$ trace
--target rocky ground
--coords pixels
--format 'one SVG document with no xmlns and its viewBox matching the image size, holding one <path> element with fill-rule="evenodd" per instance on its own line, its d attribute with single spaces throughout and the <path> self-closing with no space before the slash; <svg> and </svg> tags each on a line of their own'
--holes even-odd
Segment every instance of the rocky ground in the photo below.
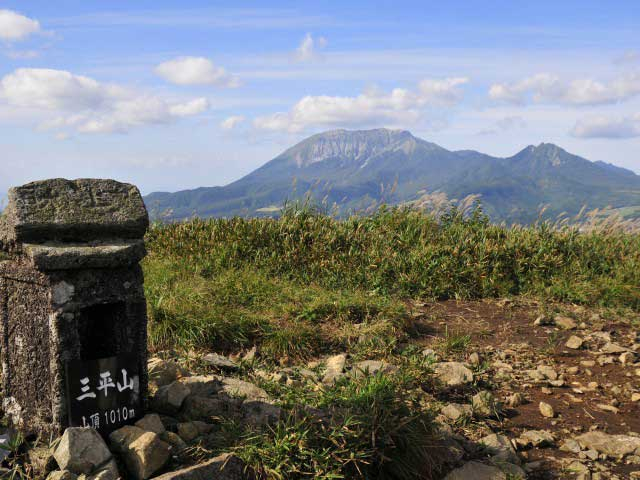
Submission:
<svg viewBox="0 0 640 480">
<path fill-rule="evenodd" d="M 434 413 L 438 436 L 433 448 L 445 453 L 441 479 L 551 479 L 556 478 L 605 479 L 640 478 L 640 361 L 640 343 L 635 326 L 638 320 L 617 312 L 589 310 L 573 306 L 544 306 L 530 300 L 513 300 L 462 302 L 452 301 L 411 305 L 416 333 L 396 350 L 417 353 L 426 360 L 419 395 Z M 123 478 L 171 480 L 250 477 L 250 470 L 234 453 L 233 425 L 256 426 L 277 423 L 282 417 L 282 400 L 277 386 L 315 392 L 345 377 L 353 378 L 369 375 L 395 375 L 403 354 L 361 359 L 342 352 L 305 362 L 284 358 L 279 365 L 263 362 L 257 349 L 226 355 L 202 352 L 179 356 L 170 352 L 159 352 L 148 362 L 153 394 L 150 403 L 152 412 L 136 424 L 114 432 L 106 443 L 94 432 L 70 428 L 57 443 L 11 454 L 6 464 L 18 457 L 33 466 L 29 478 L 104 480 Z"/>
</svg>

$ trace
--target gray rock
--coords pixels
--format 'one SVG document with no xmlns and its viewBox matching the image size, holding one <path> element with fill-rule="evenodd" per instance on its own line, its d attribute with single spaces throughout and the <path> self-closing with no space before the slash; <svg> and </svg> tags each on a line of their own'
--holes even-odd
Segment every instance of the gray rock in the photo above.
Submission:
<svg viewBox="0 0 640 480">
<path fill-rule="evenodd" d="M 387 374 L 395 373 L 398 369 L 398 367 L 394 365 L 384 361 L 371 360 L 367 360 L 356 363 L 353 367 L 351 371 L 351 375 L 357 378 L 366 375 L 374 375 L 379 372 Z"/>
<path fill-rule="evenodd" d="M 159 415 L 155 414 L 148 414 L 134 424 L 136 426 L 146 431 L 150 431 L 158 434 L 162 434 L 165 430 L 164 424 L 162 422 Z"/>
<path fill-rule="evenodd" d="M 553 445 L 555 441 L 553 436 L 550 432 L 541 430 L 529 430 L 522 433 L 518 439 L 517 443 L 522 446 L 544 447 L 548 447 Z"/>
<path fill-rule="evenodd" d="M 520 463 L 519 458 L 509 438 L 504 435 L 494 433 L 480 439 L 479 442 L 486 447 L 489 454 L 494 462 L 504 462 L 516 464 Z"/>
<path fill-rule="evenodd" d="M 90 474 L 83 474 L 78 477 L 78 480 L 120 480 L 121 478 L 116 462 L 112 458 L 105 466 L 101 467 L 92 473 Z"/>
<path fill-rule="evenodd" d="M 501 406 L 492 393 L 488 391 L 481 391 L 472 397 L 472 407 L 474 415 L 479 418 L 490 417 L 498 415 L 501 411 Z"/>
<path fill-rule="evenodd" d="M 248 478 L 252 478 L 245 465 L 239 458 L 231 454 L 224 454 L 203 463 L 156 477 L 152 480 L 244 480 Z"/>
<path fill-rule="evenodd" d="M 237 364 L 226 357 L 215 353 L 210 353 L 206 355 L 201 359 L 207 364 L 220 369 L 229 370 L 236 370 L 240 367 Z"/>
<path fill-rule="evenodd" d="M 59 444 L 54 453 L 54 457 L 61 470 L 68 470 L 75 474 L 87 474 L 110 460 L 112 456 L 104 441 L 95 429 L 72 427 L 65 430 Z"/>
<path fill-rule="evenodd" d="M 157 434 L 152 432 L 148 432 L 134 426 L 125 426 L 111 433 L 109 437 L 112 448 L 117 452 L 121 454 L 124 461 L 131 476 L 137 480 L 145 480 L 149 478 L 166 464 L 170 457 L 171 448 L 167 443 L 163 442 Z"/>
<path fill-rule="evenodd" d="M 632 454 L 640 455 L 640 437 L 620 434 L 618 435 L 612 435 L 599 431 L 593 431 L 581 435 L 575 438 L 582 448 L 589 449 L 615 457 L 623 457 Z"/>
<path fill-rule="evenodd" d="M 569 438 L 570 439 L 566 439 L 560 447 L 559 450 L 566 452 L 574 453 L 578 453 L 582 450 L 580 445 L 575 439 Z"/>
<path fill-rule="evenodd" d="M 450 472 L 444 479 L 445 480 L 507 480 L 507 475 L 497 467 L 484 464 L 477 461 L 471 461 L 456 469 Z"/>
<path fill-rule="evenodd" d="M 577 324 L 576 323 L 572 318 L 564 316 L 556 316 L 554 320 L 556 326 L 560 327 L 561 329 L 568 330 L 573 330 L 577 328 Z"/>
<path fill-rule="evenodd" d="M 214 426 L 210 424 L 200 421 L 193 421 L 187 422 L 179 423 L 177 427 L 177 432 L 180 437 L 186 442 L 190 442 L 194 440 L 200 436 L 210 432 L 213 430 Z"/>
<path fill-rule="evenodd" d="M 471 418 L 473 413 L 473 409 L 470 405 L 466 405 L 454 403 L 451 403 L 444 406 L 441 410 L 441 414 L 450 420 L 455 421 L 466 418 Z"/>
<path fill-rule="evenodd" d="M 323 383 L 328 384 L 335 382 L 339 378 L 343 376 L 346 362 L 346 354 L 339 354 L 328 358 L 326 361 L 325 372 L 323 379 Z"/>
<path fill-rule="evenodd" d="M 240 398 L 254 401 L 261 400 L 265 401 L 270 399 L 265 390 L 249 382 L 234 378 L 228 377 L 222 379 L 222 387 L 219 393 L 223 393 L 232 397 Z"/>
<path fill-rule="evenodd" d="M 566 347 L 572 349 L 576 350 L 581 348 L 583 344 L 583 339 L 577 336 L 573 335 L 566 341 L 565 345 Z"/>
<path fill-rule="evenodd" d="M 46 480 L 75 480 L 77 479 L 77 475 L 67 470 L 63 470 L 61 471 L 56 471 L 52 472 L 47 476 Z"/>
<path fill-rule="evenodd" d="M 239 410 L 242 401 L 238 399 L 213 398 L 196 395 L 190 395 L 185 401 L 179 417 L 184 420 L 195 420 L 226 415 L 230 416 L 236 414 Z"/>
<path fill-rule="evenodd" d="M 152 408 L 157 412 L 170 415 L 177 413 L 180 409 L 185 399 L 191 394 L 191 389 L 181 382 L 176 381 L 170 384 L 160 387 L 156 392 L 152 399 Z"/>
<path fill-rule="evenodd" d="M 449 387 L 460 387 L 473 382 L 473 372 L 463 364 L 459 362 L 442 362 L 437 364 L 436 364 L 434 369 L 435 375 L 439 382 Z"/>
<path fill-rule="evenodd" d="M 175 361 L 171 360 L 166 360 L 155 357 L 148 360 L 148 371 L 149 381 L 156 384 L 159 387 L 167 385 L 179 379 L 179 378 L 187 376 L 187 372 Z"/>
<path fill-rule="evenodd" d="M 555 412 L 552 406 L 549 404 L 545 402 L 540 402 L 539 405 L 539 410 L 541 414 L 545 417 L 550 418 L 554 418 L 555 416 Z"/>
</svg>

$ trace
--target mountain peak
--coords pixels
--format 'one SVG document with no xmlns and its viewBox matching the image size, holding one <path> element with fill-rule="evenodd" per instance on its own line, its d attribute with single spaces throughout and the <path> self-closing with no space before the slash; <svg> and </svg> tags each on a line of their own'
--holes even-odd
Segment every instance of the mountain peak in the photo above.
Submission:
<svg viewBox="0 0 640 480">
<path fill-rule="evenodd" d="M 366 162 L 367 159 L 388 149 L 409 148 L 418 141 L 409 131 L 379 128 L 368 130 L 333 130 L 317 134 L 310 137 L 284 152 L 282 156 L 293 160 L 299 169 L 307 166 L 330 159 L 338 160 L 341 164 Z"/>
</svg>

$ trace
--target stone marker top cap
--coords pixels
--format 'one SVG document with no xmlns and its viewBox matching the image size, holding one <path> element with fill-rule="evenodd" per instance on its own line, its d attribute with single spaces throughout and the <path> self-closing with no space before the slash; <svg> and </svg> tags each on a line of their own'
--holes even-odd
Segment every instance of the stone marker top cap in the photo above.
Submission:
<svg viewBox="0 0 640 480">
<path fill-rule="evenodd" d="M 71 241 L 86 241 L 110 238 L 142 238 L 149 224 L 147 211 L 138 189 L 133 185 L 106 179 L 81 179 L 75 180 L 51 179 L 31 183 L 10 189 L 8 195 L 9 201 L 4 214 L 4 228 L 8 230 L 6 234 L 17 242 L 38 242 L 50 240 Z"/>
</svg>

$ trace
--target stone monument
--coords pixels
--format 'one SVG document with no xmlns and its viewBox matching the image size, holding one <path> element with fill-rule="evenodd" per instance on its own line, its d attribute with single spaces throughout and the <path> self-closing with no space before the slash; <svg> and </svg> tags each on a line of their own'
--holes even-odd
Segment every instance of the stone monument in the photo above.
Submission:
<svg viewBox="0 0 640 480">
<path fill-rule="evenodd" d="M 25 434 L 58 435 L 68 426 L 91 426 L 104 435 L 139 418 L 143 413 L 147 391 L 147 321 L 142 272 L 139 263 L 146 254 L 143 238 L 149 223 L 146 209 L 138 189 L 132 185 L 109 180 L 83 179 L 78 180 L 52 179 L 10 189 L 7 208 L 0 216 L 0 338 L 1 390 L 3 410 L 14 426 Z"/>
</svg>

